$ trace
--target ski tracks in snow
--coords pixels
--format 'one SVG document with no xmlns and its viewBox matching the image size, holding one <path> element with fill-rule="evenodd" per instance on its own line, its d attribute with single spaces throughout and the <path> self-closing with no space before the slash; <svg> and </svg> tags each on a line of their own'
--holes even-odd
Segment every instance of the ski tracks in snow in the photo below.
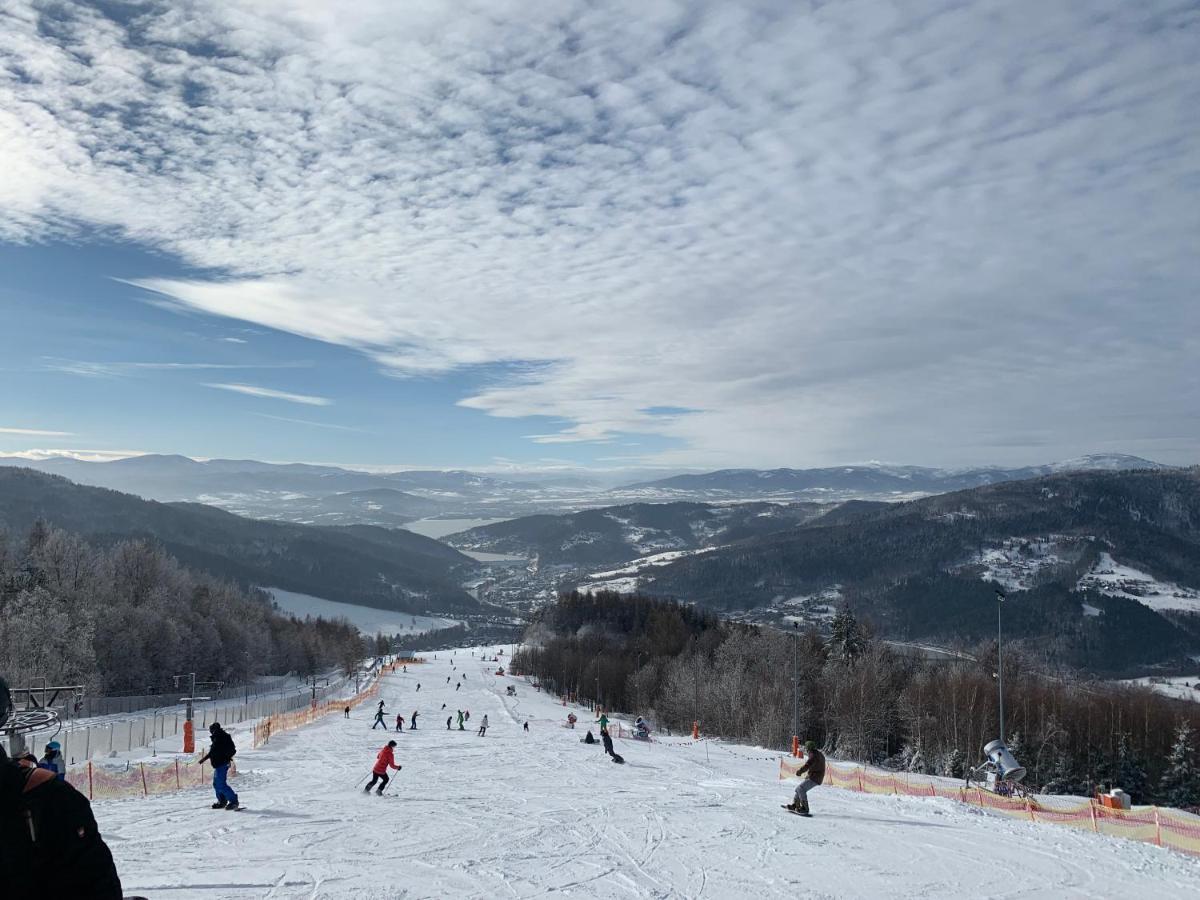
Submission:
<svg viewBox="0 0 1200 900">
<path fill-rule="evenodd" d="M 494 676 L 495 665 L 460 650 L 452 661 L 469 676 L 456 693 L 449 654 L 386 679 L 380 691 L 390 718 L 420 709 L 421 728 L 400 734 L 370 729 L 374 704 L 274 737 L 269 746 L 250 752 L 248 730 L 235 731 L 242 772 L 234 783 L 248 809 L 238 813 L 210 810 L 210 790 L 95 804 L 95 811 L 117 861 L 127 891 L 162 900 L 181 898 L 532 898 L 563 894 L 601 898 L 882 897 L 958 898 L 1191 897 L 1200 881 L 1200 862 L 1144 845 L 997 817 L 945 800 L 862 795 L 824 787 L 812 793 L 814 819 L 798 819 L 779 810 L 794 785 L 777 781 L 777 763 L 732 752 L 707 754 L 703 745 L 669 737 L 653 744 L 619 741 L 627 765 L 613 765 L 599 748 L 578 741 L 590 723 L 588 713 L 574 708 L 584 728 L 561 728 L 569 709 L 519 679 Z M 360 785 L 381 745 L 394 738 L 402 767 L 383 798 L 363 795 Z M 468 707 L 473 715 L 465 731 L 444 730 L 445 714 Z M 486 738 L 475 734 L 485 711 L 491 721 Z M 508 684 L 516 684 L 518 697 L 504 695 Z"/>
</svg>

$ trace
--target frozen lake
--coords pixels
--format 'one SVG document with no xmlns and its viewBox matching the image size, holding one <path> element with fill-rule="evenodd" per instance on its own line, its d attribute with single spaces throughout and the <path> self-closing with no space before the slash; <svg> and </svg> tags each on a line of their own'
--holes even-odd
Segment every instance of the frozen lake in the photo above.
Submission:
<svg viewBox="0 0 1200 900">
<path fill-rule="evenodd" d="M 447 535 L 470 529 L 476 527 L 510 520 L 506 518 L 426 518 L 407 523 L 404 529 L 435 539 L 439 539 Z"/>
<path fill-rule="evenodd" d="M 381 632 L 386 634 L 419 633 L 460 624 L 457 620 L 424 616 L 414 616 L 410 614 L 332 601 L 299 593 L 269 587 L 264 589 L 273 595 L 280 608 L 287 613 L 300 617 L 309 616 L 331 618 L 345 618 L 365 633 L 373 635 Z"/>
</svg>

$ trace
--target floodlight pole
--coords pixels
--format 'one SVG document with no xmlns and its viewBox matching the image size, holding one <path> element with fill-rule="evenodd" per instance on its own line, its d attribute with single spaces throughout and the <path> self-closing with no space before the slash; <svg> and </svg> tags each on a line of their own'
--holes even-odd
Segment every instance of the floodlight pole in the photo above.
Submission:
<svg viewBox="0 0 1200 900">
<path fill-rule="evenodd" d="M 1003 745 L 1005 737 L 1004 732 L 1003 678 L 1002 647 L 1002 635 L 1001 616 L 1002 606 L 1006 596 L 1001 590 L 994 591 L 998 597 L 997 612 L 997 638 L 998 642 L 997 653 L 999 704 L 999 739 Z"/>
</svg>

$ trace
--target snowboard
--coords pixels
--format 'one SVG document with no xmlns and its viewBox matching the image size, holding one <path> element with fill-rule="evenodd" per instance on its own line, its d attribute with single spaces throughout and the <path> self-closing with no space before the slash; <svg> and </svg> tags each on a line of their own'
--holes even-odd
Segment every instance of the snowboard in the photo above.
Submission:
<svg viewBox="0 0 1200 900">
<path fill-rule="evenodd" d="M 781 806 L 787 810 L 791 813 L 799 816 L 811 818 L 811 813 L 798 810 L 795 809 L 790 806 L 785 804 Z"/>
<path fill-rule="evenodd" d="M 619 764 L 623 764 L 625 762 L 622 756 L 616 753 L 612 754 L 612 759 L 613 763 Z"/>
</svg>

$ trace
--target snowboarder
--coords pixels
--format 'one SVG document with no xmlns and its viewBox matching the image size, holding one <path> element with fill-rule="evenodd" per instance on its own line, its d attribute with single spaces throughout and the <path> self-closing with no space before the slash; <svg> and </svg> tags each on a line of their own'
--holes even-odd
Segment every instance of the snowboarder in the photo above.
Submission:
<svg viewBox="0 0 1200 900">
<path fill-rule="evenodd" d="M 470 718 L 470 717 L 469 709 L 464 711 L 464 714 L 465 720 L 469 722 Z"/>
<path fill-rule="evenodd" d="M 347 706 L 344 709 L 344 717 L 347 719 L 351 718 L 350 717 L 350 708 L 351 707 Z"/>
<path fill-rule="evenodd" d="M 223 730 L 218 722 L 214 722 L 209 726 L 210 736 L 210 747 L 198 762 L 202 765 L 207 760 L 213 768 L 213 786 L 217 801 L 212 804 L 213 809 L 226 809 L 233 812 L 240 808 L 239 796 L 228 784 L 227 778 L 232 760 L 236 753 L 236 748 L 231 736 Z"/>
<path fill-rule="evenodd" d="M 414 710 L 411 717 L 410 724 L 410 730 L 417 730 L 417 723 L 418 711 Z"/>
<path fill-rule="evenodd" d="M 602 712 L 598 720 L 597 720 L 600 726 L 601 731 L 607 730 L 609 720 L 606 714 Z"/>
<path fill-rule="evenodd" d="M 403 730 L 404 719 L 402 715 L 397 714 L 396 719 L 396 724 L 395 731 L 402 732 Z"/>
<path fill-rule="evenodd" d="M 456 691 L 460 690 L 461 688 L 461 682 L 457 682 L 459 683 L 456 683 Z"/>
<path fill-rule="evenodd" d="M 446 705 L 444 702 L 441 707 L 442 710 L 446 709 Z"/>
<path fill-rule="evenodd" d="M 121 900 L 123 893 L 111 853 L 101 837 L 88 800 L 66 781 L 59 781 L 49 770 L 20 766 L 11 761 L 0 746 L 0 897 L 91 897 L 100 900 Z"/>
<path fill-rule="evenodd" d="M 526 732 L 530 731 L 529 730 L 529 723 L 530 722 L 526 721 L 523 726 L 523 730 Z"/>
<path fill-rule="evenodd" d="M 464 730 L 464 719 L 462 710 L 457 710 L 457 718 L 458 730 Z"/>
<path fill-rule="evenodd" d="M 376 795 L 382 795 L 389 781 L 388 767 L 398 771 L 403 767 L 395 763 L 394 750 L 396 742 L 391 739 L 379 752 L 372 770 L 372 777 L 364 789 L 364 793 L 369 793 L 372 787 L 379 781 L 379 787 Z"/>
<path fill-rule="evenodd" d="M 588 744 L 592 744 L 596 743 L 596 742 L 591 730 L 589 729 L 586 734 L 582 741 L 583 743 Z"/>
<path fill-rule="evenodd" d="M 446 720 L 446 726 L 447 730 L 451 730 L 451 725 L 453 717 L 452 716 L 448 716 Z"/>
<path fill-rule="evenodd" d="M 407 673 L 407 668 L 406 664 L 402 666 L 403 672 L 403 673 Z"/>
<path fill-rule="evenodd" d="M 605 754 L 615 757 L 612 739 L 607 729 L 608 728 L 601 728 L 600 731 L 601 740 L 603 744 Z"/>
<path fill-rule="evenodd" d="M 417 683 L 416 687 L 416 691 L 419 692 L 421 688 L 421 684 L 419 683 Z"/>
<path fill-rule="evenodd" d="M 65 781 L 66 773 L 66 763 L 61 750 L 61 745 L 56 741 L 51 741 L 46 745 L 42 759 L 38 762 L 38 766 L 53 773 L 58 780 Z"/>
<path fill-rule="evenodd" d="M 381 726 L 386 730 L 386 724 L 384 720 L 384 710 L 382 704 L 377 710 L 372 727 L 372 730 Z"/>
<path fill-rule="evenodd" d="M 488 727 L 488 718 L 487 714 L 485 714 L 478 732 L 478 736 L 485 736 L 485 733 Z"/>
<path fill-rule="evenodd" d="M 451 680 L 451 676 L 447 676 L 446 683 L 449 684 Z"/>
<path fill-rule="evenodd" d="M 814 741 L 805 741 L 805 745 L 807 759 L 804 765 L 795 774 L 802 779 L 795 792 L 793 802 L 783 807 L 791 811 L 806 816 L 810 815 L 807 799 L 808 792 L 813 788 L 823 783 L 826 767 L 826 760 L 823 754 L 817 749 Z"/>
</svg>

